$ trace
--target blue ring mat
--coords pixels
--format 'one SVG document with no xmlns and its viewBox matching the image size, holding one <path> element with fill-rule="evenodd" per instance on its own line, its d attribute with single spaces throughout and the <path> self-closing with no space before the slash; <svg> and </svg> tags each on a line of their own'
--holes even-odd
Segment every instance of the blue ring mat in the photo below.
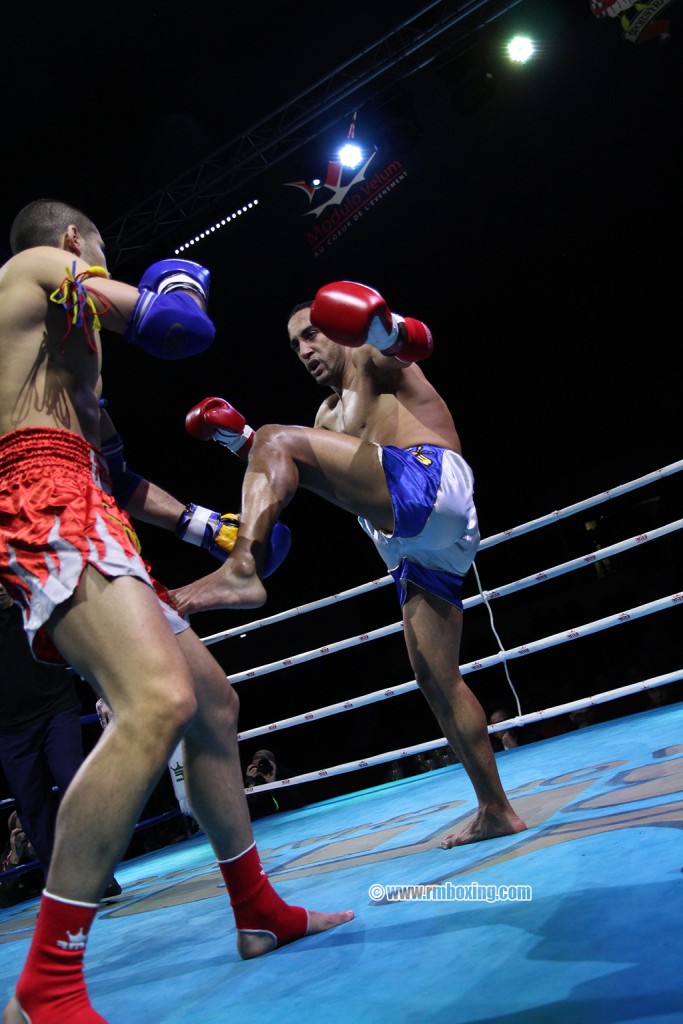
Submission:
<svg viewBox="0 0 683 1024">
<path fill-rule="evenodd" d="M 123 895 L 102 907 L 90 934 L 85 971 L 93 1004 L 110 1023 L 227 1024 L 268 1015 L 283 1024 L 367 1024 L 445 1022 L 449 1024 L 672 1024 L 683 1021 L 683 959 L 681 933 L 683 914 L 683 703 L 620 718 L 496 755 L 509 799 L 530 828 L 519 835 L 444 851 L 438 841 L 473 814 L 473 793 L 460 764 L 255 821 L 254 829 L 262 860 L 276 888 L 287 901 L 326 911 L 353 908 L 357 917 L 350 923 L 244 963 L 236 954 L 232 912 L 208 843 L 202 834 L 123 864 L 117 871 Z M 0 911 L 2 996 L 7 1000 L 23 964 L 38 904 L 36 900 Z M 431 886 L 407 892 L 413 899 L 372 899 L 370 887 Z"/>
</svg>

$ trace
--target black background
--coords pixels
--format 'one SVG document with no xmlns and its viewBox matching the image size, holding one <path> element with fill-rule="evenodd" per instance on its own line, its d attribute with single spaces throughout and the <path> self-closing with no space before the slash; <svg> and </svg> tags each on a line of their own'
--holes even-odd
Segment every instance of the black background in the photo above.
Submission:
<svg viewBox="0 0 683 1024">
<path fill-rule="evenodd" d="M 400 159 L 406 179 L 317 258 L 307 241 L 306 196 L 284 185 L 324 170 L 336 132 L 327 132 L 216 205 L 204 218 L 206 226 L 256 196 L 258 209 L 187 254 L 212 268 L 211 312 L 219 337 L 210 352 L 181 364 L 157 362 L 112 336 L 105 336 L 105 395 L 127 445 L 128 463 L 180 497 L 228 512 L 239 508 L 242 467 L 227 451 L 191 440 L 184 432 L 185 411 L 209 393 L 227 397 L 255 428 L 264 422 L 311 423 L 322 396 L 291 354 L 286 341 L 287 311 L 327 281 L 345 277 L 377 287 L 395 310 L 429 322 L 437 349 L 424 370 L 450 404 L 475 476 L 482 535 L 488 536 L 656 470 L 681 457 L 679 348 L 681 4 L 669 4 L 670 38 L 635 45 L 624 38 L 618 20 L 591 16 L 589 0 L 535 3 L 525 0 L 438 61 L 358 112 L 357 130 L 380 145 L 375 166 Z M 0 202 L 0 238 L 6 238 L 14 212 L 43 194 L 65 199 L 86 210 L 103 232 L 129 209 L 425 6 L 417 3 L 269 3 L 254 5 L 203 4 L 194 17 L 188 5 L 120 2 L 91 8 L 13 7 L 4 40 L 3 187 Z M 503 645 L 514 646 L 679 590 L 680 543 L 670 538 L 612 560 L 606 571 L 590 568 L 494 605 Z M 525 712 L 677 667 L 676 610 L 510 664 Z M 349 517 L 302 492 L 284 515 L 295 536 L 289 560 L 271 580 L 264 616 L 365 582 L 385 573 L 371 545 Z M 672 478 L 478 556 L 483 587 L 493 587 L 680 516 L 680 482 Z M 243 730 L 412 678 L 399 635 L 240 686 Z M 280 749 L 293 773 L 433 738 L 439 730 L 415 693 L 251 743 Z M 229 674 L 394 622 L 400 617 L 392 587 L 211 648 Z M 216 567 L 210 556 L 142 527 L 143 546 L 165 584 L 178 586 Z M 497 643 L 480 608 L 467 616 L 462 662 L 494 653 Z M 502 669 L 483 672 L 473 683 L 487 711 L 512 702 Z M 515 30 L 529 31 L 540 44 L 535 60 L 514 69 L 503 60 L 502 45 Z M 183 230 L 160 251 L 153 244 L 115 272 L 134 283 L 144 266 L 189 237 Z M 206 613 L 192 622 L 201 636 L 253 619 L 253 614 Z M 477 72 L 486 67 L 492 92 L 485 101 L 477 94 Z"/>
</svg>

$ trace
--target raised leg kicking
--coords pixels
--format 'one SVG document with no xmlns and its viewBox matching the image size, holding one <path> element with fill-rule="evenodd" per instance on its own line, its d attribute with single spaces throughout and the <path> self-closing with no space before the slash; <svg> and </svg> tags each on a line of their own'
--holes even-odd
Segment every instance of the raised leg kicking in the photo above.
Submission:
<svg viewBox="0 0 683 1024">
<path fill-rule="evenodd" d="M 343 435 L 304 427 L 268 426 L 257 431 L 244 481 L 241 529 L 231 557 L 220 569 L 172 594 L 184 612 L 224 607 L 252 608 L 263 604 L 267 595 L 259 575 L 262 548 L 272 526 L 300 486 L 392 533 L 394 516 L 386 479 L 374 445 Z M 417 683 L 428 701 L 448 741 L 467 772 L 479 801 L 476 816 L 460 832 L 444 837 L 441 846 L 448 848 L 525 830 L 525 824 L 513 810 L 503 790 L 488 734 L 484 711 L 459 671 L 459 655 L 463 610 L 408 581 L 402 611 L 406 646 Z"/>
<path fill-rule="evenodd" d="M 395 318 L 387 317 L 381 299 L 364 286 L 342 282 L 322 288 L 314 301 L 295 308 L 288 323 L 290 344 L 315 381 L 333 388 L 318 414 L 315 428 L 269 425 L 249 434 L 249 457 L 243 485 L 241 529 L 231 557 L 219 570 L 172 593 L 184 614 L 220 607 L 253 608 L 267 600 L 262 578 L 263 551 L 269 532 L 300 486 L 354 515 L 374 542 L 396 582 L 402 609 L 406 646 L 416 678 L 449 743 L 469 775 L 477 798 L 477 812 L 461 831 L 445 836 L 440 845 L 447 848 L 518 833 L 527 827 L 509 803 L 502 786 L 481 705 L 463 679 L 459 666 L 462 619 L 461 586 L 479 543 L 471 470 L 460 454 L 460 444 L 448 408 L 411 359 L 422 357 L 432 341 L 424 325 L 400 320 L 398 357 L 379 350 L 367 339 L 395 330 Z M 234 440 L 243 446 L 244 418 L 222 399 L 210 398 L 189 412 L 187 429 L 200 440 L 215 439 L 235 451 Z M 368 303 L 371 311 L 358 322 L 358 307 Z"/>
</svg>

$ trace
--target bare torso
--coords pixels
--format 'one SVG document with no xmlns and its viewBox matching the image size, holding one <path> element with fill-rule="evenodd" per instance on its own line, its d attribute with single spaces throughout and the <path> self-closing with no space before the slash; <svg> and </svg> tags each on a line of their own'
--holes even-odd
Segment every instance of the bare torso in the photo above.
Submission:
<svg viewBox="0 0 683 1024">
<path fill-rule="evenodd" d="M 430 443 L 461 452 L 460 442 L 450 411 L 441 397 L 416 364 L 404 365 L 393 359 L 388 359 L 369 346 L 346 350 L 346 364 L 341 385 L 323 402 L 316 419 L 316 426 L 345 434 L 382 445 L 392 445 L 403 448 L 422 443 Z"/>
<path fill-rule="evenodd" d="M 36 247 L 17 254 L 0 269 L 0 434 L 27 427 L 38 427 L 70 430 L 99 445 L 99 417 L 98 398 L 100 386 L 101 348 L 99 332 L 94 329 L 92 313 L 87 313 L 88 333 L 81 327 L 69 326 L 69 317 L 64 307 L 49 298 L 60 286 L 75 261 L 77 273 L 87 270 L 88 263 L 57 247 Z M 138 296 L 137 289 L 105 278 L 92 277 L 90 293 L 100 311 L 103 303 L 94 296 L 93 289 L 104 295 L 110 304 L 105 325 L 121 332 Z"/>
</svg>

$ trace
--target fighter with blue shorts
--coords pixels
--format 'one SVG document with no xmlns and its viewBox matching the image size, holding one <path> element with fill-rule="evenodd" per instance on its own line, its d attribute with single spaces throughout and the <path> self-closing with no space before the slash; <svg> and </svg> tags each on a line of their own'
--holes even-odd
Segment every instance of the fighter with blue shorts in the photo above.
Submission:
<svg viewBox="0 0 683 1024">
<path fill-rule="evenodd" d="M 504 793 L 488 734 L 485 711 L 463 678 L 459 665 L 463 610 L 461 595 L 464 575 L 471 566 L 480 541 L 473 495 L 473 474 L 461 454 L 460 439 L 448 405 L 417 364 L 433 352 L 432 333 L 424 322 L 391 313 L 379 292 L 353 281 L 337 281 L 320 287 L 313 301 L 299 303 L 288 315 L 287 330 L 290 347 L 315 384 L 330 390 L 319 408 L 313 426 L 270 424 L 260 427 L 252 440 L 242 491 L 241 530 L 230 559 L 220 569 L 171 593 L 182 614 L 221 608 L 257 608 L 267 600 L 259 554 L 274 522 L 301 487 L 356 517 L 373 542 L 396 582 L 400 598 L 404 641 L 417 684 L 430 704 L 444 736 L 470 777 L 477 799 L 477 811 L 467 823 L 441 840 L 444 848 L 510 835 L 526 828 Z M 190 433 L 202 441 L 213 439 L 240 450 L 245 446 L 243 417 L 224 400 L 211 397 L 190 412 Z"/>
<path fill-rule="evenodd" d="M 474 560 L 480 540 L 476 510 L 473 497 L 473 474 L 467 462 L 455 451 L 431 445 L 421 444 L 402 449 L 391 446 L 377 446 L 378 457 L 383 467 L 392 502 L 395 524 L 393 533 L 389 534 L 375 528 L 367 519 L 359 517 L 360 526 L 370 536 L 396 583 L 401 605 L 405 602 L 408 581 L 462 609 L 461 591 L 464 577 Z"/>
</svg>

